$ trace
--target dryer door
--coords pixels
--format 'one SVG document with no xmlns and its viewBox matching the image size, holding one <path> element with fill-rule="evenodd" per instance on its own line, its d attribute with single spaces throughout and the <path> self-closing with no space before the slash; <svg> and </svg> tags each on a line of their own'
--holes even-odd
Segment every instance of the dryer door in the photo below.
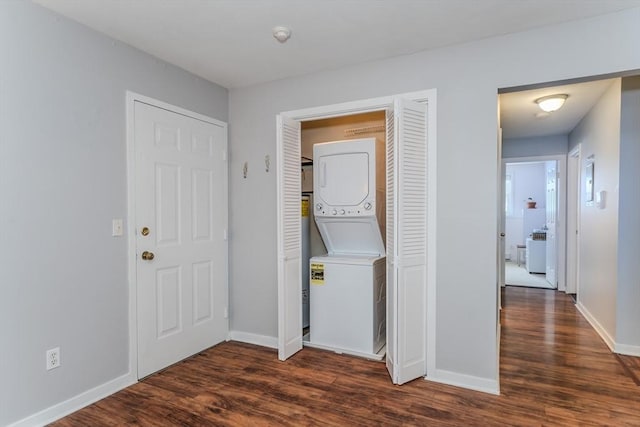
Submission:
<svg viewBox="0 0 640 427">
<path fill-rule="evenodd" d="M 319 216 L 336 216 L 351 217 L 374 216 L 376 211 L 376 138 L 368 138 L 359 140 L 329 142 L 314 145 L 314 188 L 315 204 L 314 215 Z"/>
<path fill-rule="evenodd" d="M 356 206 L 364 201 L 369 194 L 370 190 L 369 185 L 369 154 L 365 152 L 355 152 L 351 153 L 346 153 L 321 156 L 318 163 L 320 178 L 318 188 L 320 198 L 328 205 L 333 206 Z"/>
</svg>

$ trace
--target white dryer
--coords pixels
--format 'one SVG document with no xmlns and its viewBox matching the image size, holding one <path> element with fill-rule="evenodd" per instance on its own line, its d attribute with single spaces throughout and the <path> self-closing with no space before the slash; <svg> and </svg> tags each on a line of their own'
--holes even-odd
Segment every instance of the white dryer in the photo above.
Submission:
<svg viewBox="0 0 640 427">
<path fill-rule="evenodd" d="M 314 217 L 329 254 L 353 254 L 380 255 L 385 254 L 384 243 L 384 233 L 386 218 L 386 200 L 385 196 L 386 178 L 386 161 L 384 143 L 376 138 L 340 141 L 317 144 L 313 146 L 314 160 Z"/>
</svg>

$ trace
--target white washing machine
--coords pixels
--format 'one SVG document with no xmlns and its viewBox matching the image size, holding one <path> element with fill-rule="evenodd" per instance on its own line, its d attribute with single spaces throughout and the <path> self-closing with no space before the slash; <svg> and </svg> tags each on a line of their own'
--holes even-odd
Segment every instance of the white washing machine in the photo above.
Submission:
<svg viewBox="0 0 640 427">
<path fill-rule="evenodd" d="M 386 342 L 386 263 L 383 233 L 385 221 L 385 187 L 386 183 L 384 143 L 374 138 L 331 142 L 314 145 L 314 217 L 328 252 L 326 256 L 310 258 L 310 344 L 320 347 L 380 360 L 379 352 Z"/>
<path fill-rule="evenodd" d="M 322 256 L 310 258 L 311 279 L 310 342 L 325 348 L 366 357 L 377 358 L 377 354 L 386 342 L 386 258 L 378 256 Z"/>
<path fill-rule="evenodd" d="M 546 240 L 534 240 L 529 237 L 526 241 L 526 269 L 528 273 L 546 273 Z"/>
</svg>

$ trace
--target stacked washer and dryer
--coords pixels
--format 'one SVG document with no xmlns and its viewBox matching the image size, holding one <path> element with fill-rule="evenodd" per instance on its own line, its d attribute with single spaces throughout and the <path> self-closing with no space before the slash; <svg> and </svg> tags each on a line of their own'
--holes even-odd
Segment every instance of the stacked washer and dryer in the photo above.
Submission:
<svg viewBox="0 0 640 427">
<path fill-rule="evenodd" d="M 386 254 L 384 241 L 385 229 L 385 189 L 386 183 L 384 142 L 373 138 L 322 143 L 314 145 L 314 198 L 313 215 L 327 250 L 327 255 L 310 258 L 310 330 L 309 343 L 313 346 L 374 359 L 382 359 L 386 340 Z"/>
</svg>

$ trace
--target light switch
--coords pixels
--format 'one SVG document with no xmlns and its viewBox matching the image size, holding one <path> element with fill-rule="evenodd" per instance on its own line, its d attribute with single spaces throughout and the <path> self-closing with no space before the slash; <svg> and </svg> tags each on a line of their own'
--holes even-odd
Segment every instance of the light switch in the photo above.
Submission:
<svg viewBox="0 0 640 427">
<path fill-rule="evenodd" d="M 113 219 L 112 222 L 112 236 L 116 237 L 121 236 L 123 236 L 123 219 Z"/>
</svg>

